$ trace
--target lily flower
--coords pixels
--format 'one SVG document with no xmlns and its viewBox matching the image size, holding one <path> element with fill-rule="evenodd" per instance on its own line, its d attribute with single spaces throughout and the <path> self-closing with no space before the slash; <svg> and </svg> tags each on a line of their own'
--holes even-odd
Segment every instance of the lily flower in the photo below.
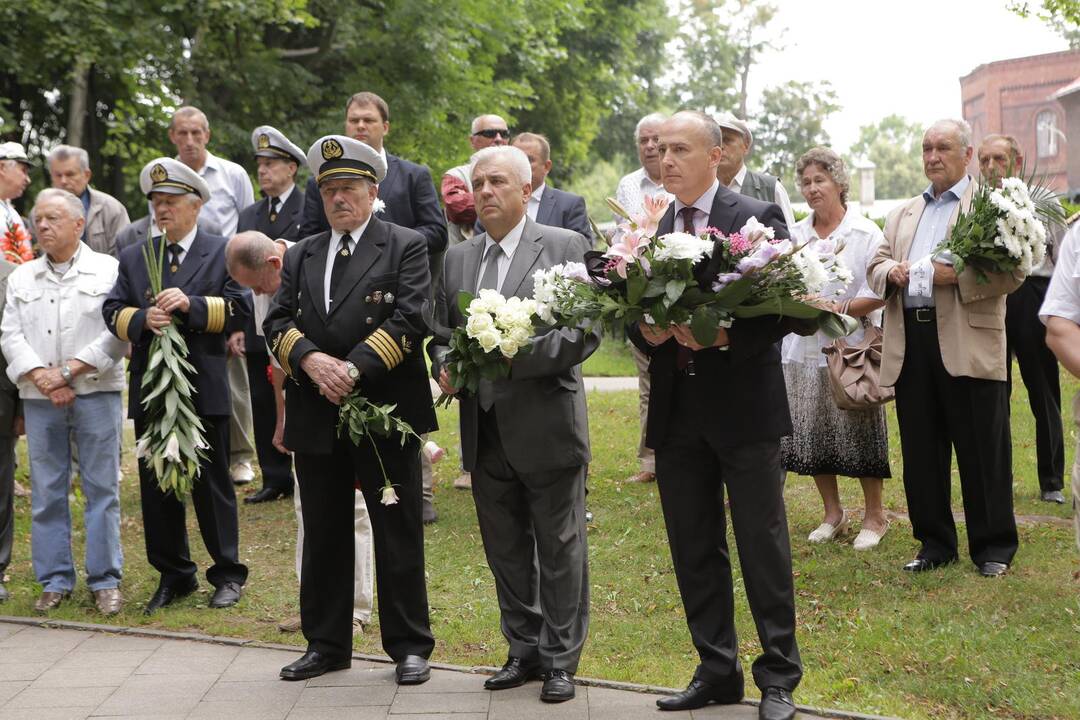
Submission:
<svg viewBox="0 0 1080 720">
<path fill-rule="evenodd" d="M 389 484 L 383 486 L 380 503 L 386 506 L 398 504 L 399 499 L 393 486 Z"/>
<path fill-rule="evenodd" d="M 165 459 L 175 463 L 181 462 L 179 446 L 179 442 L 175 432 L 169 435 L 164 452 Z"/>
</svg>

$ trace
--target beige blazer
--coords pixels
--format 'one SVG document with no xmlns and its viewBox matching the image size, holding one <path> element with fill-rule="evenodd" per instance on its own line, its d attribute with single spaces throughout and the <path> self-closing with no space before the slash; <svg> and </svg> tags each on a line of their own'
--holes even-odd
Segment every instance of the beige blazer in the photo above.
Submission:
<svg viewBox="0 0 1080 720">
<path fill-rule="evenodd" d="M 90 188 L 90 202 L 86 220 L 86 226 L 84 240 L 94 251 L 114 256 L 119 255 L 116 246 L 116 237 L 120 230 L 129 224 L 129 217 L 125 207 L 117 200 L 106 193 Z"/>
<path fill-rule="evenodd" d="M 968 267 L 958 276 L 958 285 L 934 287 L 938 338 L 944 366 L 949 375 L 1006 381 L 1005 296 L 1020 286 L 1024 278 L 1021 272 L 988 274 L 989 283 L 979 284 L 973 271 Z M 868 266 L 867 275 L 870 286 L 886 303 L 883 323 L 884 333 L 880 381 L 883 386 L 894 386 L 903 366 L 905 350 L 905 329 L 902 291 L 887 282 L 888 271 L 908 258 L 908 253 L 925 206 L 925 200 L 921 194 L 889 213 L 884 230 L 885 240 Z M 976 186 L 972 180 L 950 219 L 947 232 L 951 232 L 960 210 L 969 208 Z"/>
</svg>

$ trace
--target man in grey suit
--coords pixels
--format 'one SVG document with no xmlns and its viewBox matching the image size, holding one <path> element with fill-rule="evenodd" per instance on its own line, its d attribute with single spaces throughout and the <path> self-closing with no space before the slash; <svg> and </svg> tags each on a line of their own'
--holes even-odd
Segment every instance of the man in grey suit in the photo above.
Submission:
<svg viewBox="0 0 1080 720">
<path fill-rule="evenodd" d="M 527 216 L 538 224 L 562 228 L 576 232 L 583 236 L 591 250 L 593 235 L 587 212 L 584 197 L 546 185 L 546 179 L 552 168 L 549 141 L 542 135 L 528 132 L 517 135 L 511 144 L 525 153 L 530 163 L 532 192 L 527 204 Z M 478 221 L 483 225 L 484 219 L 479 216 Z"/>
<path fill-rule="evenodd" d="M 4 356 L 0 353 L 0 603 L 9 599 L 9 593 L 3 584 L 3 578 L 11 559 L 14 533 L 14 506 L 15 441 L 22 432 L 17 388 L 6 375 L 7 362 Z M 9 275 L 17 266 L 0 257 L 0 319 L 2 319 L 8 279 Z"/>
<path fill-rule="evenodd" d="M 496 582 L 502 630 L 509 643 L 509 659 L 500 671 L 484 683 L 489 690 L 513 688 L 542 675 L 541 701 L 560 702 L 574 698 L 573 678 L 588 629 L 587 555 L 584 480 L 590 454 L 585 394 L 579 365 L 599 346 L 599 336 L 583 330 L 546 328 L 535 334 L 529 349 L 514 357 L 508 378 L 482 384 L 476 396 L 460 393 L 460 433 L 464 470 L 472 472 L 472 489 L 486 555 Z M 441 326 L 453 328 L 466 324 L 457 302 L 459 291 L 498 290 L 504 296 L 532 297 L 534 272 L 559 264 L 582 260 L 584 241 L 578 233 L 537 224 L 526 216 L 526 207 L 532 191 L 529 159 L 516 147 L 485 148 L 475 155 L 471 175 L 478 214 L 487 231 L 448 249 L 436 299 Z M 429 347 L 433 375 L 446 393 L 456 393 L 443 363 L 449 350 L 446 336 L 435 338 Z"/>
</svg>

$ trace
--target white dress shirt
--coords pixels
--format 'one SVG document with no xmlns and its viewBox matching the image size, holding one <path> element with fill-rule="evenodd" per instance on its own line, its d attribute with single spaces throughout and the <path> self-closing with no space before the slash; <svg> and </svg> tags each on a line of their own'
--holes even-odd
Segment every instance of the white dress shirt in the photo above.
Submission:
<svg viewBox="0 0 1080 720">
<path fill-rule="evenodd" d="M 791 239 L 796 245 L 830 239 L 835 245 L 844 244 L 839 256 L 854 277 L 846 287 L 837 282 L 827 285 L 820 294 L 824 297 L 839 302 L 861 298 L 881 299 L 871 288 L 867 279 L 867 268 L 885 237 L 876 224 L 849 206 L 840 224 L 827 238 L 819 238 L 813 224 L 814 212 L 791 227 Z M 782 362 L 787 363 L 801 363 L 811 365 L 826 366 L 826 356 L 820 351 L 834 340 L 821 332 L 810 336 L 788 335 L 782 341 Z M 862 340 L 864 332 L 861 324 L 847 339 L 849 345 Z M 881 328 L 882 310 L 878 309 L 868 315 L 868 321 Z"/>
<path fill-rule="evenodd" d="M 277 207 L 277 211 L 280 212 L 295 188 L 295 184 L 290 183 L 286 189 L 283 192 L 276 196 L 278 202 Z M 273 205 L 270 203 L 270 209 L 273 210 Z M 271 196 L 267 196 L 268 202 Z"/>
<path fill-rule="evenodd" d="M 498 244 L 502 252 L 497 259 L 497 284 L 500 292 L 514 254 L 521 238 L 527 216 L 523 216 L 519 222 L 497 243 L 488 235 L 485 242 L 484 249 L 475 284 L 477 288 L 489 262 L 488 252 L 493 245 Z"/>
<path fill-rule="evenodd" d="M 193 243 L 198 230 L 197 223 L 187 234 L 176 243 L 182 249 L 177 258 L 178 267 L 185 259 Z M 167 249 L 163 251 L 165 254 L 165 263 L 172 259 Z M 154 228 L 160 235 L 160 229 Z M 153 235 L 150 237 L 155 237 L 158 235 Z M 175 244 L 170 241 L 170 245 Z"/>
<path fill-rule="evenodd" d="M 546 187 L 546 183 L 541 183 L 538 187 L 534 189 L 528 202 L 527 211 L 527 217 L 535 222 L 537 214 L 539 209 L 542 196 Z"/>
<path fill-rule="evenodd" d="M 692 205 L 695 209 L 694 228 L 686 228 L 683 223 L 682 209 L 687 206 L 676 198 L 675 203 L 675 209 L 674 230 L 692 234 L 698 234 L 708 227 L 710 214 L 715 196 L 719 188 L 719 180 L 714 180 L 712 184 Z"/>
<path fill-rule="evenodd" d="M 94 251 L 82 242 L 77 253 L 61 276 L 51 269 L 46 255 L 22 264 L 9 274 L 4 315 L 0 329 L 0 347 L 8 360 L 7 375 L 16 384 L 23 399 L 47 399 L 25 375 L 37 367 L 57 368 L 70 359 L 77 359 L 97 369 L 74 378 L 72 388 L 77 395 L 103 391 L 122 391 L 125 383 L 123 357 L 127 344 L 115 337 L 105 325 L 102 307 L 118 276 L 118 261 L 111 256 Z"/>
<path fill-rule="evenodd" d="M 785 222 L 789 228 L 793 227 L 796 223 L 791 205 L 789 195 L 779 179 L 777 178 L 774 189 L 775 204 L 779 205 L 785 218 Z M 741 193 L 743 184 L 745 180 L 747 172 L 747 167 L 743 164 L 727 187 L 736 192 Z"/>
<path fill-rule="evenodd" d="M 632 217 L 644 213 L 644 196 L 655 197 L 659 195 L 666 195 L 670 201 L 674 197 L 664 189 L 662 185 L 654 181 L 649 177 L 644 168 L 639 169 L 624 176 L 619 182 L 615 195 L 617 201 Z M 621 222 L 622 218 L 616 218 L 616 222 Z"/>
<path fill-rule="evenodd" d="M 324 299 L 326 311 L 329 313 L 331 305 L 330 285 L 334 260 L 336 255 L 342 248 L 341 238 L 346 234 L 332 229 L 330 240 L 328 244 L 326 265 L 324 273 Z M 361 239 L 371 219 L 370 214 L 368 219 L 356 229 L 348 233 L 352 238 L 351 253 L 355 253 Z"/>
<path fill-rule="evenodd" d="M 223 235 L 228 238 L 235 234 L 240 211 L 254 202 L 254 192 L 249 176 L 242 166 L 214 155 L 207 150 L 206 161 L 198 173 L 207 183 L 211 192 L 211 199 L 204 204 L 200 212 L 200 218 L 209 219 L 219 226 Z"/>
<path fill-rule="evenodd" d="M 1039 318 L 1045 325 L 1051 316 L 1064 318 L 1080 325 L 1080 257 L 1080 223 L 1076 223 L 1067 232 L 1061 242 L 1056 265 L 1042 306 L 1039 311 Z"/>
</svg>

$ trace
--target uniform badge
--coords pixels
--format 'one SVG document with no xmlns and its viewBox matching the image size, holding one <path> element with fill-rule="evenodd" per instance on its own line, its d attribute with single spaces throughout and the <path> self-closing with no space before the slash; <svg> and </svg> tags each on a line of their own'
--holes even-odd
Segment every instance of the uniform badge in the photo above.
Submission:
<svg viewBox="0 0 1080 720">
<path fill-rule="evenodd" d="M 265 133 L 260 134 L 257 141 L 259 150 L 264 150 L 269 148 L 270 146 L 269 136 Z"/>
<path fill-rule="evenodd" d="M 155 183 L 160 183 L 166 181 L 168 178 L 168 173 L 165 167 L 159 163 L 152 168 L 150 172 L 150 178 Z"/>
<path fill-rule="evenodd" d="M 271 349 L 272 353 L 276 355 L 278 347 L 282 338 L 283 333 L 279 331 L 272 340 L 272 344 Z"/>
<path fill-rule="evenodd" d="M 370 295 L 366 295 L 364 299 L 364 302 L 367 303 L 371 303 L 372 301 L 372 296 Z"/>
<path fill-rule="evenodd" d="M 402 335 L 400 345 L 405 354 L 411 354 L 412 350 L 412 344 L 406 335 Z"/>
<path fill-rule="evenodd" d="M 342 146 L 335 140 L 331 138 L 324 141 L 321 148 L 321 153 L 324 160 L 328 161 L 340 158 L 344 155 Z"/>
<path fill-rule="evenodd" d="M 384 298 L 385 302 L 389 304 L 394 302 L 394 296 L 391 292 L 387 292 L 384 294 Z"/>
<path fill-rule="evenodd" d="M 119 313 L 119 309 L 112 314 L 111 322 L 110 324 L 114 327 L 116 326 Z"/>
<path fill-rule="evenodd" d="M 383 292 L 380 290 L 378 290 L 373 293 L 372 298 L 374 303 L 377 304 L 381 303 L 383 298 Z"/>
</svg>

